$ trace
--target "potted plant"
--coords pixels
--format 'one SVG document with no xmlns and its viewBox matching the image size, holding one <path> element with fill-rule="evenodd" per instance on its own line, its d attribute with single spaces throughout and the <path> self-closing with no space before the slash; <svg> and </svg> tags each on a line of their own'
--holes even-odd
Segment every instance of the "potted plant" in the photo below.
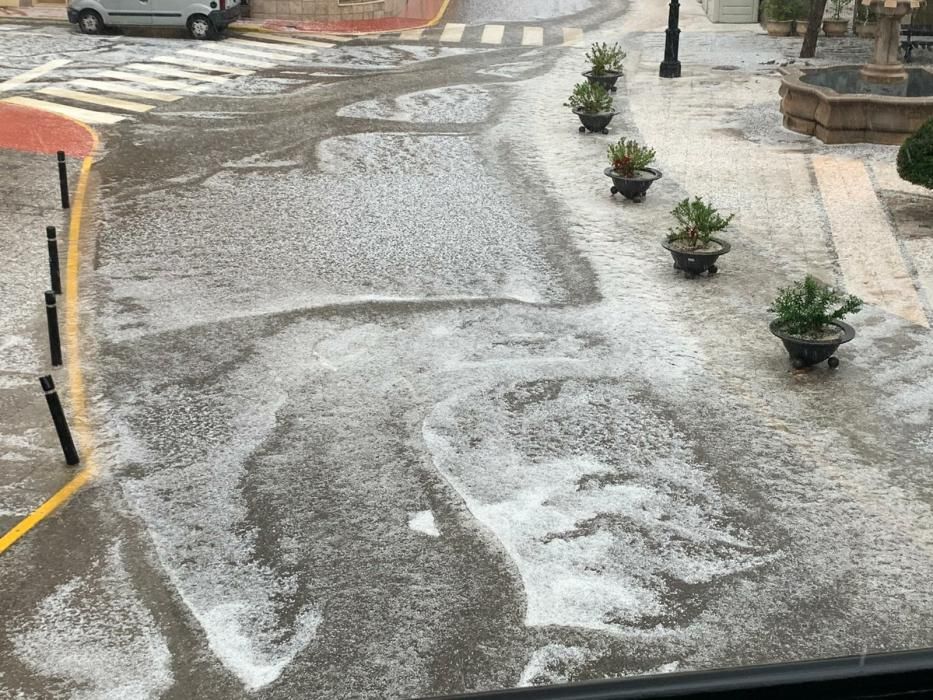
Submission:
<svg viewBox="0 0 933 700">
<path fill-rule="evenodd" d="M 712 235 L 726 229 L 734 217 L 734 213 L 724 217 L 710 204 L 698 197 L 691 200 L 687 198 L 678 203 L 671 212 L 678 224 L 672 228 L 666 240 L 661 245 L 670 252 L 674 261 L 674 269 L 684 271 L 689 278 L 705 272 L 711 275 L 718 273 L 716 262 L 719 257 L 729 252 L 731 247 L 728 242 Z"/>
<path fill-rule="evenodd" d="M 612 92 L 616 91 L 616 83 L 623 74 L 623 64 L 626 54 L 617 43 L 610 45 L 604 43 L 594 43 L 585 57 L 590 62 L 591 70 L 582 73 L 590 83 L 597 83 L 606 90 Z"/>
<path fill-rule="evenodd" d="M 846 36 L 848 32 L 848 20 L 842 18 L 842 11 L 851 4 L 852 0 L 830 0 L 832 11 L 831 18 L 823 20 L 823 30 L 826 35 L 832 37 L 839 37 Z"/>
<path fill-rule="evenodd" d="M 856 14 L 855 31 L 858 37 L 871 38 L 875 36 L 877 31 L 877 16 L 873 7 L 859 4 L 856 9 Z"/>
<path fill-rule="evenodd" d="M 794 32 L 796 36 L 805 36 L 808 28 L 809 22 L 808 22 L 812 1 L 813 0 L 802 0 L 804 1 L 799 3 L 794 24 Z"/>
<path fill-rule="evenodd" d="M 771 36 L 790 36 L 793 25 L 793 21 L 797 13 L 797 9 L 798 5 L 797 0 L 766 0 L 765 7 L 767 33 Z"/>
<path fill-rule="evenodd" d="M 781 290 L 769 310 L 778 315 L 769 325 L 771 333 L 781 339 L 791 358 L 793 366 L 798 369 L 817 364 L 825 360 L 831 368 L 837 367 L 840 361 L 834 355 L 840 344 L 851 341 L 855 335 L 854 329 L 840 319 L 861 310 L 863 302 L 858 297 L 843 294 L 808 275 L 805 279 Z"/>
<path fill-rule="evenodd" d="M 582 82 L 576 85 L 565 106 L 571 107 L 573 112 L 578 116 L 582 124 L 578 129 L 582 134 L 586 131 L 608 133 L 607 127 L 616 113 L 612 108 L 612 97 L 603 87 L 596 83 Z"/>
<path fill-rule="evenodd" d="M 625 198 L 637 202 L 643 201 L 647 191 L 653 182 L 662 177 L 662 173 L 656 169 L 648 167 L 654 160 L 656 154 L 654 150 L 640 145 L 635 140 L 627 140 L 623 138 L 608 147 L 607 154 L 611 166 L 603 172 L 614 181 L 611 190 L 611 194 L 621 193 Z"/>
</svg>

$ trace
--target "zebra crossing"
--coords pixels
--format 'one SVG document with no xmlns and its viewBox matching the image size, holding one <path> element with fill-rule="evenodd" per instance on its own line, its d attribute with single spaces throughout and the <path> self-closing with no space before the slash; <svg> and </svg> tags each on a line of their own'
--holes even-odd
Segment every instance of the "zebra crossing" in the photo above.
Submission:
<svg viewBox="0 0 933 700">
<path fill-rule="evenodd" d="M 572 46 L 582 42 L 584 33 L 581 27 L 557 27 L 511 24 L 499 24 L 469 25 L 451 22 L 434 28 L 409 30 L 396 33 L 381 34 L 367 39 L 381 42 L 392 41 L 487 46 L 523 46 L 532 47 L 552 45 Z"/>
<path fill-rule="evenodd" d="M 187 48 L 99 71 L 91 76 L 63 80 L 61 83 L 34 88 L 29 84 L 41 77 L 48 77 L 71 60 L 52 61 L 0 83 L 0 94 L 16 90 L 16 94 L 4 95 L 0 101 L 41 110 L 73 118 L 92 125 L 111 125 L 140 114 L 144 114 L 163 104 L 216 88 L 234 79 L 251 75 L 258 69 L 275 68 L 334 46 L 336 41 L 327 41 L 322 37 L 308 38 L 244 32 L 241 38 L 229 38 L 198 48 Z"/>
</svg>

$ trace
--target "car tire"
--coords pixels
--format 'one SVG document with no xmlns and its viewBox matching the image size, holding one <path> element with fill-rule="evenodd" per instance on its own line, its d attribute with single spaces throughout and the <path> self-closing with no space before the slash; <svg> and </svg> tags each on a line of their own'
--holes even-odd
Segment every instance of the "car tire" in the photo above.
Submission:
<svg viewBox="0 0 933 700">
<path fill-rule="evenodd" d="M 200 40 L 217 39 L 217 30 L 207 16 L 200 14 L 196 14 L 189 17 L 187 24 L 188 32 L 192 38 Z"/>
<path fill-rule="evenodd" d="M 79 12 L 77 24 L 80 31 L 85 34 L 90 35 L 98 35 L 102 33 L 104 26 L 101 16 L 94 10 L 86 9 Z"/>
</svg>

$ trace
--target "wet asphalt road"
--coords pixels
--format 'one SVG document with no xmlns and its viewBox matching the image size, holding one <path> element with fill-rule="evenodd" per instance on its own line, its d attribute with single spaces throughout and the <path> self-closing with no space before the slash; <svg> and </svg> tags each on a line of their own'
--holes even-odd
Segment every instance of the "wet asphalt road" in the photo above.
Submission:
<svg viewBox="0 0 933 700">
<path fill-rule="evenodd" d="M 39 531 L 3 556 L 0 690 L 25 697 L 394 698 L 617 675 L 928 645 L 932 557 L 922 514 L 929 504 L 929 446 L 920 386 L 912 396 L 906 380 L 927 370 L 928 334 L 914 330 L 867 349 L 843 374 L 812 373 L 787 388 L 786 360 L 732 342 L 747 329 L 748 300 L 768 285 L 769 256 L 749 243 L 737 272 L 687 288 L 663 265 L 646 264 L 638 235 L 656 236 L 659 214 L 683 194 L 673 173 L 648 207 L 604 210 L 581 201 L 592 175 L 575 160 L 592 142 L 579 141 L 572 123 L 556 144 L 543 135 L 559 105 L 547 89 L 577 72 L 581 58 L 554 48 L 485 51 L 390 45 L 336 48 L 103 131 L 107 150 L 94 169 L 86 311 L 87 359 L 104 476 Z M 894 332 L 892 319 L 870 310 L 861 325 L 877 339 Z M 500 19 L 492 2 L 455 5 L 477 22 Z M 848 380 L 829 408 L 818 397 Z M 635 133 L 633 114 L 622 112 L 618 129 Z M 865 417 L 865 405 L 878 405 L 882 418 Z"/>
</svg>

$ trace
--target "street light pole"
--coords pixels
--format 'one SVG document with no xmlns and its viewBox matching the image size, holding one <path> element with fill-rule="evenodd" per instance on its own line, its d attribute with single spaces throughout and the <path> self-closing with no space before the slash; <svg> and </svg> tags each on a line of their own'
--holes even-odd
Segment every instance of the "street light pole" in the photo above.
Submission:
<svg viewBox="0 0 933 700">
<path fill-rule="evenodd" d="M 660 77 L 665 78 L 677 78 L 681 77 L 681 64 L 678 59 L 679 47 L 679 14 L 680 4 L 679 0 L 670 0 L 669 21 L 668 27 L 666 31 L 665 52 L 664 60 L 660 65 Z"/>
</svg>

